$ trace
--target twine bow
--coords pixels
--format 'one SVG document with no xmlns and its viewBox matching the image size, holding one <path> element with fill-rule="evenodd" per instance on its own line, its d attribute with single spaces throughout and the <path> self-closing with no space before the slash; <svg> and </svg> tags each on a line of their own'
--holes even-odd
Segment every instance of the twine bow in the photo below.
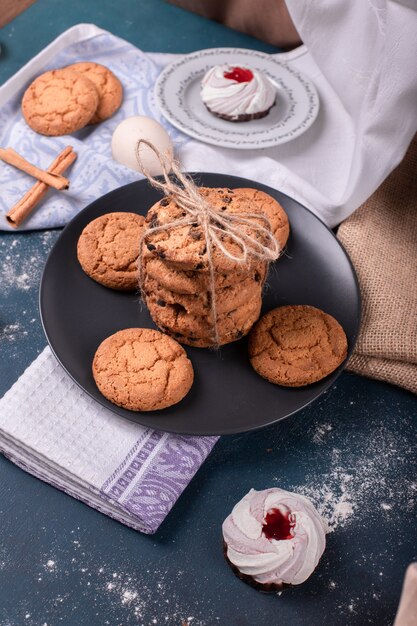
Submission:
<svg viewBox="0 0 417 626">
<path fill-rule="evenodd" d="M 218 248 L 223 255 L 237 264 L 243 266 L 252 258 L 268 263 L 277 259 L 280 252 L 280 247 L 272 232 L 268 218 L 260 212 L 240 214 L 220 213 L 201 195 L 191 176 L 181 171 L 179 163 L 172 158 L 164 155 L 149 141 L 140 138 L 136 146 L 136 156 L 140 169 L 153 187 L 172 199 L 187 214 L 166 224 L 154 226 L 149 225 L 141 238 L 139 252 L 140 287 L 143 285 L 142 250 L 144 243 L 155 234 L 159 232 L 172 230 L 196 223 L 200 225 L 206 242 L 209 283 L 211 295 L 211 310 L 213 321 L 213 339 L 215 346 L 219 346 L 215 284 L 215 272 L 213 258 L 214 247 Z M 140 156 L 141 145 L 147 145 L 155 154 L 161 166 L 162 176 L 156 178 L 149 173 Z M 221 239 L 225 237 L 236 244 L 238 249 L 236 253 L 227 249 Z M 264 222 L 264 226 L 260 225 L 259 221 Z"/>
</svg>

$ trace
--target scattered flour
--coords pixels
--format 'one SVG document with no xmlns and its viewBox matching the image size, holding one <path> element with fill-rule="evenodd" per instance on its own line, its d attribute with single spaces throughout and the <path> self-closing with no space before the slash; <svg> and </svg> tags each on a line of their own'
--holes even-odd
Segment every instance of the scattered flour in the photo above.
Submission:
<svg viewBox="0 0 417 626">
<path fill-rule="evenodd" d="M 20 307 L 22 302 L 28 305 L 16 310 L 5 306 L 0 319 L 0 344 L 3 348 L 8 350 L 8 357 L 14 357 L 19 354 L 19 341 L 33 333 L 33 326 L 38 319 L 27 314 L 37 307 L 38 290 L 44 265 L 49 251 L 59 234 L 59 231 L 46 231 L 42 233 L 28 233 L 17 236 L 5 235 L 0 238 L 0 289 L 2 298 L 5 304 L 9 299 L 10 303 L 19 292 L 24 296 L 20 300 Z"/>
<path fill-rule="evenodd" d="M 319 424 L 316 428 L 313 435 L 313 442 L 316 443 L 320 443 L 324 440 L 325 436 L 329 434 L 332 430 L 333 428 L 331 424 L 327 423 L 322 423 L 324 424 Z"/>
<path fill-rule="evenodd" d="M 349 612 L 355 612 L 355 604 L 353 600 L 351 600 L 349 606 L 348 604 L 348 608 Z"/>
<path fill-rule="evenodd" d="M 70 593 L 50 594 L 52 579 L 60 590 L 70 571 L 76 575 L 80 584 L 80 588 L 85 590 L 85 599 L 91 602 L 91 597 L 89 589 L 93 589 L 93 608 L 97 605 L 97 611 L 105 606 L 107 617 L 102 626 L 149 626 L 153 624 L 169 626 L 214 626 L 220 623 L 220 618 L 215 615 L 212 608 L 203 599 L 192 598 L 188 601 L 179 595 L 177 589 L 177 580 L 184 576 L 184 571 L 173 572 L 160 569 L 152 570 L 152 579 L 149 570 L 139 572 L 133 563 L 130 571 L 128 566 L 121 571 L 112 569 L 105 564 L 92 565 L 89 555 L 83 548 L 80 539 L 68 543 L 71 551 L 65 558 L 58 559 L 52 554 L 45 554 L 39 565 L 39 570 L 34 583 L 38 588 L 37 594 L 47 588 L 49 596 L 45 599 L 43 621 L 35 621 L 35 617 L 22 610 L 21 621 L 25 620 L 26 626 L 37 626 L 41 623 L 50 626 L 55 623 L 57 607 L 66 614 L 73 609 L 73 598 Z"/>
<path fill-rule="evenodd" d="M 41 269 L 40 264 L 43 260 L 43 256 L 39 258 L 39 264 L 30 262 L 32 261 L 28 259 L 22 260 L 19 253 L 14 256 L 7 255 L 0 270 L 0 278 L 3 294 L 7 293 L 14 288 L 16 288 L 21 291 L 28 291 L 39 282 Z"/>
<path fill-rule="evenodd" d="M 328 532 L 332 532 L 350 523 L 353 518 L 376 519 L 382 510 L 386 516 L 404 507 L 408 510 L 413 510 L 417 500 L 417 482 L 404 479 L 402 489 L 398 491 L 396 467 L 406 462 L 407 457 L 411 461 L 417 457 L 417 442 L 412 443 L 400 434 L 392 431 L 382 424 L 374 433 L 370 441 L 362 434 L 363 440 L 355 443 L 363 453 L 352 458 L 349 441 L 344 449 L 336 447 L 331 450 L 330 457 L 325 459 L 323 464 L 326 469 L 323 474 L 318 471 L 308 474 L 302 486 L 294 485 L 291 489 L 310 498 L 328 525 Z M 331 424 L 325 423 L 318 426 L 313 431 L 312 440 L 319 447 L 325 436 L 332 432 L 333 428 Z"/>
<path fill-rule="evenodd" d="M 106 572 L 107 567 L 100 567 L 98 571 L 100 581 L 102 577 L 105 581 L 101 590 L 99 586 L 97 592 L 99 596 L 102 589 L 110 596 L 112 605 L 117 613 L 118 619 L 121 619 L 120 609 L 126 610 L 128 615 L 135 619 L 135 623 L 145 626 L 149 624 L 162 624 L 180 626 L 205 626 L 209 623 L 213 624 L 218 623 L 219 619 L 213 615 L 211 610 L 204 606 L 204 618 L 189 614 L 190 607 L 183 606 L 183 602 L 177 596 L 175 589 L 175 584 L 170 584 L 176 579 L 166 572 L 154 572 L 159 579 L 155 586 L 148 584 L 145 576 L 141 579 L 119 572 Z M 155 610 L 155 617 L 149 617 L 151 610 Z M 198 600 L 194 605 L 194 609 L 198 609 Z"/>
<path fill-rule="evenodd" d="M 138 596 L 137 592 L 127 589 L 122 593 L 121 600 L 122 604 L 130 604 L 135 600 L 136 600 Z"/>
<path fill-rule="evenodd" d="M 44 569 L 47 571 L 52 572 L 56 572 L 57 570 L 57 566 L 55 561 L 51 559 L 49 559 L 44 565 Z"/>
<path fill-rule="evenodd" d="M 345 525 L 347 521 L 353 514 L 356 505 L 352 491 L 352 484 L 353 476 L 346 472 L 341 466 L 335 466 L 330 473 L 325 475 L 322 480 L 318 479 L 312 483 L 298 489 L 298 492 L 310 498 L 316 506 L 319 512 L 327 523 L 328 532 L 333 532 L 337 527 Z"/>
<path fill-rule="evenodd" d="M 22 236 L 11 239 L 11 237 L 6 237 L 2 239 L 0 253 L 1 262 L 0 267 L 0 282 L 2 294 L 5 297 L 11 290 L 16 289 L 23 292 L 27 292 L 39 285 L 40 279 L 47 255 L 55 240 L 58 233 L 55 231 L 46 231 L 41 234 L 30 234 L 29 247 L 26 242 L 24 249 Z M 28 237 L 28 235 L 23 235 L 23 237 Z"/>
<path fill-rule="evenodd" d="M 0 342 L 2 341 L 13 342 L 23 337 L 28 335 L 28 331 L 24 329 L 24 327 L 18 322 L 16 323 L 10 324 L 3 326 L 3 328 L 0 324 Z"/>
</svg>

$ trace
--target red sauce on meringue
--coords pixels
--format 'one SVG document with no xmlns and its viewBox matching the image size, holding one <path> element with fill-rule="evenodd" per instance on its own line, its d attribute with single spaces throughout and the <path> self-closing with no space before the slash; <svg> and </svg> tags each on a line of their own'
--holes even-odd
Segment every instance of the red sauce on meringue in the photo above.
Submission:
<svg viewBox="0 0 417 626">
<path fill-rule="evenodd" d="M 269 510 L 265 516 L 264 523 L 261 530 L 267 539 L 284 540 L 292 539 L 294 537 L 293 530 L 296 522 L 294 516 L 290 510 L 283 513 L 280 509 L 274 508 Z"/>
<path fill-rule="evenodd" d="M 253 75 L 252 71 L 246 68 L 236 67 L 232 67 L 230 71 L 224 72 L 224 78 L 236 81 L 237 83 L 249 82 L 253 79 Z"/>
</svg>

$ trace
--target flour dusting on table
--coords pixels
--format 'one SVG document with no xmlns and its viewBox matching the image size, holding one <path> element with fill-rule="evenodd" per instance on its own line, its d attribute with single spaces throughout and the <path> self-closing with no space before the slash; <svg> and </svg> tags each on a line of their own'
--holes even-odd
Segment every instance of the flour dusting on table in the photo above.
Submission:
<svg viewBox="0 0 417 626">
<path fill-rule="evenodd" d="M 39 284 L 45 261 L 47 254 L 55 241 L 59 233 L 55 231 L 46 231 L 40 235 L 41 243 L 39 247 L 39 236 L 35 233 L 27 233 L 16 236 L 10 235 L 2 239 L 1 244 L 1 248 L 0 283 L 3 296 L 7 294 L 13 289 L 17 289 L 23 292 L 28 292 Z M 27 250 L 27 244 L 28 240 L 31 245 L 29 250 Z"/>
<path fill-rule="evenodd" d="M 0 346 L 2 350 L 7 350 L 7 358 L 16 358 L 22 351 L 21 340 L 27 340 L 33 339 L 34 325 L 38 321 L 33 316 L 33 311 L 38 309 L 38 292 L 43 269 L 47 255 L 59 234 L 57 231 L 46 231 L 42 233 L 31 233 L 3 235 L 0 244 L 0 287 L 3 300 L 2 313 L 0 317 Z M 19 296 L 19 306 L 15 306 L 15 296 Z"/>
<path fill-rule="evenodd" d="M 353 519 L 370 520 L 380 516 L 390 516 L 403 507 L 411 511 L 417 502 L 417 482 L 404 479 L 400 490 L 396 482 L 395 467 L 405 462 L 405 458 L 417 458 L 417 442 L 413 443 L 399 433 L 394 433 L 388 426 L 381 425 L 369 440 L 362 435 L 363 441 L 358 441 L 359 435 L 353 434 L 354 444 L 362 449 L 363 453 L 353 459 L 351 453 L 351 442 L 346 440 L 346 447 L 340 448 L 340 439 L 337 446 L 333 447 L 326 460 L 324 473 L 314 472 L 307 474 L 305 484 L 294 486 L 293 490 L 311 499 L 327 523 L 330 533 L 351 523 Z M 320 448 L 326 438 L 326 446 L 334 433 L 332 423 L 321 423 L 313 429 L 312 440 L 317 447 L 320 455 Z"/>
<path fill-rule="evenodd" d="M 61 581 L 70 575 L 76 575 L 79 581 L 80 589 L 93 593 L 95 606 L 100 609 L 104 606 L 108 607 L 107 618 L 104 622 L 100 622 L 101 626 L 152 626 L 153 624 L 169 626 L 204 626 L 220 624 L 220 620 L 204 600 L 197 597 L 190 597 L 190 603 L 181 599 L 176 589 L 177 584 L 185 575 L 184 570 L 179 569 L 175 572 L 169 572 L 158 566 L 156 561 L 153 570 L 141 570 L 133 564 L 124 566 L 123 570 L 114 568 L 105 564 L 98 566 L 89 553 L 84 550 L 81 541 L 77 539 L 71 542 L 72 547 L 64 559 L 59 559 L 53 553 L 45 555 L 39 564 L 37 581 L 34 583 L 37 593 L 42 593 L 46 589 L 51 589 L 51 582 L 59 583 L 59 588 L 64 588 Z M 44 620 L 41 626 L 55 626 L 54 617 L 56 608 L 62 604 L 68 615 L 73 601 L 70 592 L 44 598 Z M 38 622 L 33 621 L 32 616 L 28 613 L 23 615 L 26 626 L 38 626 Z M 80 529 L 74 529 L 71 534 L 76 534 Z M 150 583 L 151 575 L 157 582 Z M 81 590 L 81 598 L 85 594 Z M 87 592 L 85 598 L 87 602 Z"/>
</svg>

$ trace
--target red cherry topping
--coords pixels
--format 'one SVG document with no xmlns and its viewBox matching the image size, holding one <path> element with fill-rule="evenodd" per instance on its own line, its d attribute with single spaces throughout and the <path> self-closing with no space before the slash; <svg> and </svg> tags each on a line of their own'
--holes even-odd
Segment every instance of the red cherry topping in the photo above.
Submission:
<svg viewBox="0 0 417 626">
<path fill-rule="evenodd" d="M 232 67 L 230 71 L 224 72 L 224 77 L 227 79 L 233 80 L 239 83 L 249 82 L 253 79 L 253 75 L 252 71 L 246 68 L 236 67 Z"/>
<path fill-rule="evenodd" d="M 293 530 L 295 523 L 295 517 L 287 507 L 282 507 L 285 511 L 275 508 L 268 511 L 265 518 L 262 530 L 267 539 L 286 540 L 294 538 Z"/>
</svg>

